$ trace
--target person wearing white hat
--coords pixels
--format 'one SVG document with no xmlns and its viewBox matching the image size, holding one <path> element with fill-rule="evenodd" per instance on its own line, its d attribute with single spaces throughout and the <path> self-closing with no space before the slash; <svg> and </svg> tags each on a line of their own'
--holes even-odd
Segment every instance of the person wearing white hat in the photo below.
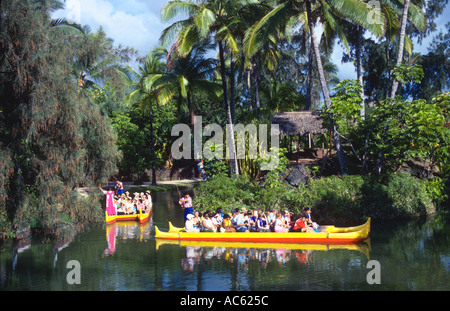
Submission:
<svg viewBox="0 0 450 311">
<path fill-rule="evenodd" d="M 188 232 L 199 232 L 201 231 L 197 228 L 194 228 L 194 222 L 191 220 L 195 217 L 191 214 L 187 214 L 186 218 L 187 218 L 186 222 L 185 223 L 185 231 Z"/>
</svg>

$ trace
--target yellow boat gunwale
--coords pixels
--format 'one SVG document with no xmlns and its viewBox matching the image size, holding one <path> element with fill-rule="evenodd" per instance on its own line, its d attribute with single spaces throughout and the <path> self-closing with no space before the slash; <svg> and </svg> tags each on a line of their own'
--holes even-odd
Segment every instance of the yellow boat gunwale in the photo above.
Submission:
<svg viewBox="0 0 450 311">
<path fill-rule="evenodd" d="M 365 228 L 365 227 L 370 226 L 371 219 L 369 217 L 365 224 L 363 224 L 358 226 L 346 227 L 335 227 L 334 225 L 330 225 L 320 226 L 326 228 L 325 232 L 336 233 L 344 233 L 349 232 L 360 231 Z M 168 232 L 172 233 L 179 232 L 183 232 L 186 230 L 183 228 L 174 226 L 170 220 L 169 222 L 169 230 Z"/>
<path fill-rule="evenodd" d="M 247 233 L 237 232 L 217 232 L 211 233 L 207 232 L 193 233 L 180 231 L 176 232 L 164 232 L 160 230 L 155 225 L 155 238 L 165 239 L 180 240 L 205 241 L 239 242 L 292 243 L 320 243 L 324 244 L 335 243 L 350 243 L 361 242 L 368 238 L 370 231 L 370 217 L 364 225 L 352 227 L 354 231 L 348 231 L 347 228 L 340 228 L 337 233 L 332 231 L 337 227 L 332 227 L 333 230 L 319 233 L 291 232 L 286 233 L 264 232 L 251 232 Z M 172 227 L 172 231 L 176 227 Z"/>
<path fill-rule="evenodd" d="M 150 216 L 152 213 L 152 208 L 153 204 L 151 204 L 148 212 L 143 214 L 141 210 L 136 214 L 115 215 L 108 215 L 106 211 L 105 212 L 105 216 L 106 224 L 111 224 L 116 222 L 117 221 L 138 221 L 141 223 L 147 222 L 150 218 Z"/>
</svg>

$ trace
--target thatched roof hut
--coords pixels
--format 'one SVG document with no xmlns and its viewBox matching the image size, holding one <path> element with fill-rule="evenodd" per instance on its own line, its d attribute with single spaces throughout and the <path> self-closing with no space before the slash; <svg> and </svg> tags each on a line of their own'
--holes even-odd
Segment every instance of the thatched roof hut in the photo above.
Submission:
<svg viewBox="0 0 450 311">
<path fill-rule="evenodd" d="M 320 116 L 322 112 L 320 111 L 296 111 L 292 112 L 288 112 L 276 113 L 273 117 L 272 124 L 279 124 L 279 135 L 286 135 L 290 136 L 294 135 L 317 134 L 325 133 L 326 129 L 322 128 L 322 122 L 323 120 Z"/>
</svg>

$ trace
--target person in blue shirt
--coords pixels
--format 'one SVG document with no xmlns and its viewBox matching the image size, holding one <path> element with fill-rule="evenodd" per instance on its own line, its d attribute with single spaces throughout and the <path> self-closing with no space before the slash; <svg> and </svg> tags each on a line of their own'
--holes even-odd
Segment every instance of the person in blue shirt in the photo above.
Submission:
<svg viewBox="0 0 450 311">
<path fill-rule="evenodd" d="M 307 225 L 312 228 L 314 232 L 320 232 L 318 228 L 320 226 L 317 223 L 312 221 L 311 216 L 311 208 L 309 207 L 305 207 L 303 210 L 306 216 Z"/>
<path fill-rule="evenodd" d="M 270 227 L 268 223 L 267 219 L 264 213 L 260 212 L 258 214 L 258 218 L 256 224 L 257 222 L 257 228 L 258 232 L 270 232 Z"/>
<path fill-rule="evenodd" d="M 245 223 L 245 219 L 243 213 L 241 213 L 237 208 L 236 212 L 237 216 L 236 217 L 236 228 L 237 232 L 249 232 L 248 229 L 247 225 Z"/>
</svg>

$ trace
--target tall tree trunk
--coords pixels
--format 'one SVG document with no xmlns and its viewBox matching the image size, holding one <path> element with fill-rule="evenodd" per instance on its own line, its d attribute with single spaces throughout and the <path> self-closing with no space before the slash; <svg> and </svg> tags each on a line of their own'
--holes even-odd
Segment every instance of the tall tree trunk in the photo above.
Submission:
<svg viewBox="0 0 450 311">
<path fill-rule="evenodd" d="M 198 124 L 198 120 L 196 123 L 196 113 L 194 104 L 192 101 L 191 93 L 189 89 L 187 91 L 187 101 L 188 103 L 191 122 L 192 133 L 194 133 L 194 147 L 192 159 L 193 159 L 193 165 L 194 173 L 196 168 L 199 173 L 204 180 L 208 179 L 206 173 L 204 169 L 202 160 L 200 159 L 203 155 L 202 154 L 202 141 L 196 138 L 196 131 L 201 130 L 202 123 Z"/>
<path fill-rule="evenodd" d="M 225 67 L 224 52 L 223 43 L 220 39 L 218 43 L 219 47 L 219 52 L 221 73 L 224 101 L 226 106 L 228 123 L 228 128 L 230 141 L 227 141 L 227 145 L 229 146 L 230 154 L 230 172 L 231 176 L 235 175 L 239 175 L 238 164 L 236 156 L 236 149 L 234 135 L 234 125 L 232 117 L 230 103 L 228 97 L 228 93 L 226 79 Z"/>
<path fill-rule="evenodd" d="M 310 45 L 308 53 L 308 71 L 307 80 L 306 101 L 305 110 L 311 110 L 311 104 L 312 84 L 313 64 L 313 49 L 312 38 L 310 35 Z"/>
<path fill-rule="evenodd" d="M 306 4 L 307 18 L 310 29 L 312 43 L 313 45 L 315 58 L 316 60 L 318 72 L 325 104 L 327 109 L 331 108 L 331 101 L 325 77 L 319 49 L 317 40 L 315 34 L 315 26 L 312 20 L 311 7 L 311 2 L 308 0 L 305 1 Z M 338 159 L 341 171 L 341 173 L 346 174 L 346 162 L 345 157 L 339 135 L 337 131 L 337 127 L 333 119 L 331 118 L 332 133 L 336 148 L 337 152 Z"/>
<path fill-rule="evenodd" d="M 193 132 L 194 128 L 195 118 L 195 113 L 194 108 L 192 103 L 190 94 L 190 90 L 187 90 L 187 99 L 189 111 L 191 124 L 192 130 Z"/>
<path fill-rule="evenodd" d="M 249 111 L 252 111 L 253 109 L 252 101 L 253 101 L 252 97 L 251 84 L 251 70 L 249 69 L 247 73 L 247 85 L 248 89 L 249 107 Z"/>
<path fill-rule="evenodd" d="M 187 101 L 189 110 L 191 125 L 191 129 L 194 136 L 195 138 L 195 130 L 196 126 L 195 121 L 195 112 L 193 104 L 191 100 L 191 96 L 189 88 L 187 91 Z M 194 147 L 192 151 L 191 152 L 191 159 L 193 160 L 192 164 L 193 166 L 194 178 L 197 164 L 197 158 L 196 156 L 201 153 L 199 153 L 200 150 L 198 144 L 199 143 L 194 137 L 193 144 L 194 142 Z"/>
<path fill-rule="evenodd" d="M 260 120 L 261 118 L 261 103 L 259 93 L 259 84 L 260 82 L 259 75 L 258 65 L 257 61 L 254 61 L 253 66 L 254 72 L 254 76 L 255 94 L 255 98 L 257 113 L 257 119 Z"/>
<path fill-rule="evenodd" d="M 149 122 L 150 120 L 150 149 L 152 156 L 152 185 L 155 186 L 156 186 L 157 182 L 156 181 L 156 170 L 155 159 L 154 154 L 155 156 L 154 149 L 154 138 L 153 119 L 153 105 L 154 104 L 150 103 Z"/>
<path fill-rule="evenodd" d="M 401 25 L 400 32 L 399 43 L 397 57 L 396 66 L 400 65 L 401 64 L 403 59 L 404 47 L 406 28 L 407 21 L 408 15 L 408 11 L 410 0 L 405 0 L 403 9 Z M 391 98 L 394 98 L 398 88 L 398 81 L 394 79 L 391 91 Z"/>
<path fill-rule="evenodd" d="M 230 109 L 232 122 L 234 125 L 235 121 L 235 68 L 236 60 L 234 56 L 233 52 L 231 52 L 230 72 Z"/>
<path fill-rule="evenodd" d="M 386 98 L 388 97 L 388 91 L 390 94 L 390 90 L 392 88 L 392 84 L 390 89 L 390 85 L 391 77 L 390 58 L 391 60 L 389 46 L 390 48 L 390 42 L 389 38 L 387 38 L 386 51 L 386 60 L 387 68 L 388 78 L 385 84 L 385 88 L 383 94 L 385 99 Z"/>
<path fill-rule="evenodd" d="M 357 44 L 356 48 L 357 66 L 357 77 L 360 83 L 362 90 L 361 88 L 361 93 L 360 95 L 362 100 L 360 114 L 363 120 L 365 117 L 365 105 L 364 92 L 364 88 L 362 70 L 362 45 L 363 29 L 362 27 L 358 25 L 357 28 Z"/>
</svg>

